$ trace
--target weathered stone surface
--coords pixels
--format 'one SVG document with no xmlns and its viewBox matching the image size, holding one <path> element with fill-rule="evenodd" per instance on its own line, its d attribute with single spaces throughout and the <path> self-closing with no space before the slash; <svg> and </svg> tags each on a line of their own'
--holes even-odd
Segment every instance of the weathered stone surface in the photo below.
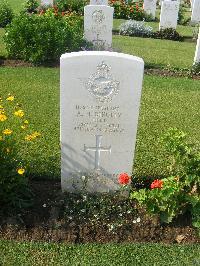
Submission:
<svg viewBox="0 0 200 266">
<path fill-rule="evenodd" d="M 84 191 L 95 192 L 105 192 L 114 191 L 119 189 L 118 178 L 119 174 L 125 172 L 131 175 L 135 147 L 140 100 L 142 85 L 144 66 L 143 59 L 129 55 L 109 52 L 77 52 L 79 53 L 64 54 L 61 58 L 61 137 L 62 163 L 62 187 L 63 191 L 76 192 Z"/>
<path fill-rule="evenodd" d="M 147 14 L 152 16 L 153 19 L 155 19 L 156 7 L 156 0 L 144 0 L 144 10 Z"/>
<path fill-rule="evenodd" d="M 194 61 L 194 63 L 200 63 L 200 28 L 199 31 L 197 42 L 195 54 Z"/>
<path fill-rule="evenodd" d="M 178 18 L 179 6 L 179 2 L 177 1 L 164 0 L 166 1 L 162 1 L 161 9 L 160 20 L 159 29 L 172 28 L 176 29 L 177 25 Z"/>
<path fill-rule="evenodd" d="M 92 43 L 98 48 L 110 48 L 112 45 L 112 36 L 113 20 L 113 16 L 114 8 L 112 7 L 101 5 L 89 5 L 84 7 L 84 35 L 85 39 Z"/>
</svg>

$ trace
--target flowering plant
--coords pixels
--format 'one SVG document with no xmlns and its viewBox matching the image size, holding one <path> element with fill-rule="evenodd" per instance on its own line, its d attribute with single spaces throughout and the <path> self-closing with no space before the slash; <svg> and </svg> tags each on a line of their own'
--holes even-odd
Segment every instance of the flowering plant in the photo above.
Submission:
<svg viewBox="0 0 200 266">
<path fill-rule="evenodd" d="M 171 128 L 167 132 L 162 139 L 163 144 L 164 144 L 171 163 L 168 169 L 171 175 L 168 177 L 161 179 L 157 179 L 152 182 L 148 188 L 144 188 L 137 190 L 133 190 L 131 193 L 131 199 L 136 199 L 141 204 L 146 206 L 148 212 L 154 214 L 158 214 L 162 222 L 170 222 L 180 214 L 182 214 L 187 211 L 191 213 L 194 226 L 200 228 L 200 153 L 191 145 L 186 142 L 186 135 L 184 132 Z"/>
<path fill-rule="evenodd" d="M 21 105 L 16 103 L 15 96 L 10 95 L 6 98 L 0 97 L 0 197 L 2 206 L 6 204 L 10 204 L 16 206 L 17 204 L 21 204 L 21 200 L 20 195 L 25 192 L 24 188 L 26 187 L 27 181 L 25 177 L 26 171 L 26 164 L 24 160 L 22 155 L 22 151 L 21 147 L 23 147 L 23 152 L 26 152 L 28 148 L 29 142 L 33 141 L 39 137 L 40 133 L 36 131 L 34 132 L 30 132 L 29 127 L 29 122 L 26 117 L 25 113 Z"/>
<path fill-rule="evenodd" d="M 131 180 L 131 177 L 126 173 L 121 173 L 118 178 L 118 180 L 119 184 L 123 185 L 127 185 L 130 184 Z"/>
</svg>

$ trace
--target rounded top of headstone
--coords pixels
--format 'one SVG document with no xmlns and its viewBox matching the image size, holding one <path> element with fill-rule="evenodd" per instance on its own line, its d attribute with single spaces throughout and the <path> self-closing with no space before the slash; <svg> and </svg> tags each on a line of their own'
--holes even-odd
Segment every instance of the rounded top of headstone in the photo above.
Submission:
<svg viewBox="0 0 200 266">
<path fill-rule="evenodd" d="M 75 57 L 88 56 L 102 56 L 123 58 L 131 60 L 135 60 L 136 61 L 144 64 L 144 62 L 142 58 L 128 54 L 114 52 L 104 51 L 79 51 L 81 52 L 76 52 L 66 53 L 62 55 L 61 56 L 61 60 L 64 59 Z"/>
</svg>

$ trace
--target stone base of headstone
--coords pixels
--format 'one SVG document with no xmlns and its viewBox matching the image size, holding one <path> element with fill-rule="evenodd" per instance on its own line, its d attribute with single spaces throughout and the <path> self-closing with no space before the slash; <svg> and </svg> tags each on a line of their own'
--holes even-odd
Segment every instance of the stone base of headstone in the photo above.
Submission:
<svg viewBox="0 0 200 266">
<path fill-rule="evenodd" d="M 120 186 L 121 187 L 117 181 L 116 177 L 108 177 L 108 175 L 103 175 L 101 172 L 96 171 L 89 173 L 90 172 L 74 173 L 69 173 L 67 174 L 68 178 L 62 180 L 62 186 L 63 188 L 67 188 L 67 191 L 73 193 L 94 193 L 98 192 L 99 193 L 103 193 L 107 192 L 108 193 L 114 191 L 120 190 Z"/>
</svg>

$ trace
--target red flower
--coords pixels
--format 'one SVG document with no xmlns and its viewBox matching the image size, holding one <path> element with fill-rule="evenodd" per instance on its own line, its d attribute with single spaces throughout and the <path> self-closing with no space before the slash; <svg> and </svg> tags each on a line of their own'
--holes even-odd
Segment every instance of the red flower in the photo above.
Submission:
<svg viewBox="0 0 200 266">
<path fill-rule="evenodd" d="M 118 178 L 118 182 L 122 185 L 126 185 L 130 183 L 131 179 L 131 177 L 126 173 L 121 173 Z"/>
<path fill-rule="evenodd" d="M 158 188 L 162 188 L 163 184 L 163 181 L 158 179 L 154 180 L 151 184 L 151 189 Z"/>
</svg>

